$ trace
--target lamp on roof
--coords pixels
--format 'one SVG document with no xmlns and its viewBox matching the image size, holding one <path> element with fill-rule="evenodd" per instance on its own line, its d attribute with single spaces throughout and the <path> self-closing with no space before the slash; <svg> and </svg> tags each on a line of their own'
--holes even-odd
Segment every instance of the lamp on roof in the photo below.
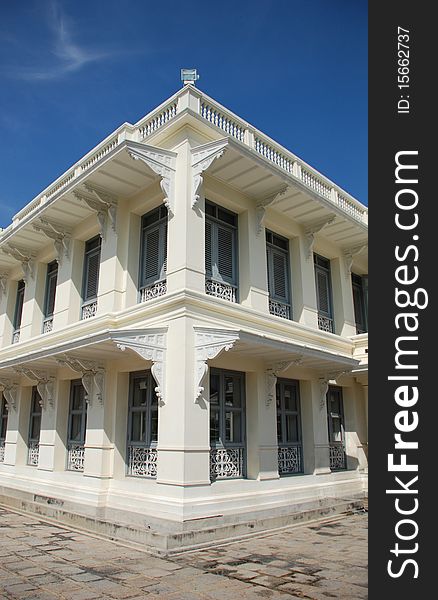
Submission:
<svg viewBox="0 0 438 600">
<path fill-rule="evenodd" d="M 195 83 L 199 78 L 199 76 L 196 69 L 181 69 L 181 81 L 182 81 L 184 85 L 186 85 L 190 84 L 195 85 Z"/>
</svg>

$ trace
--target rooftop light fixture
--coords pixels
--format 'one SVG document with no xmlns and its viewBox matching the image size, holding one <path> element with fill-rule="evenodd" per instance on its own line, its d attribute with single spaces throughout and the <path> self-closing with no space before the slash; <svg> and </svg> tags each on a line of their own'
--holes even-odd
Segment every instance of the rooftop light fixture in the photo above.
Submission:
<svg viewBox="0 0 438 600">
<path fill-rule="evenodd" d="M 195 83 L 199 78 L 199 76 L 196 69 L 181 69 L 181 79 L 184 85 L 192 84 L 195 85 Z"/>
</svg>

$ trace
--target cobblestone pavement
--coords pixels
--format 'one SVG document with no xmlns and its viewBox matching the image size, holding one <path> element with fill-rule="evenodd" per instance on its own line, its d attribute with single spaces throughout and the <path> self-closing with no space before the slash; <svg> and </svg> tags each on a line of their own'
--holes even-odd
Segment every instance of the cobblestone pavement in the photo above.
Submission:
<svg viewBox="0 0 438 600">
<path fill-rule="evenodd" d="M 357 600 L 367 597 L 367 516 L 360 513 L 303 525 L 237 542 L 181 554 L 170 558 L 159 558 L 137 550 L 0 508 L 0 599 L 72 600 L 113 599 L 147 600 L 239 600 L 252 599 L 289 600 L 296 598 L 327 600 L 331 598 Z"/>
</svg>

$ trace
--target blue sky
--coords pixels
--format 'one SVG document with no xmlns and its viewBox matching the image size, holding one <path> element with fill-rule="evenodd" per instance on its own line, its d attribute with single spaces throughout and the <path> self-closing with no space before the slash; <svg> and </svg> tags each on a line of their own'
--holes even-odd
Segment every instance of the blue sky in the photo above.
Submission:
<svg viewBox="0 0 438 600">
<path fill-rule="evenodd" d="M 367 0 L 256 0 L 224 1 L 214 4 L 194 0 L 158 2 L 143 0 L 22 0 L 22 2 L 0 2 L 0 226 L 6 227 L 15 213 L 100 141 L 125 121 L 133 123 L 180 88 L 179 71 L 181 67 L 196 67 L 200 73 L 199 88 L 307 161 L 363 202 L 367 204 Z"/>
</svg>

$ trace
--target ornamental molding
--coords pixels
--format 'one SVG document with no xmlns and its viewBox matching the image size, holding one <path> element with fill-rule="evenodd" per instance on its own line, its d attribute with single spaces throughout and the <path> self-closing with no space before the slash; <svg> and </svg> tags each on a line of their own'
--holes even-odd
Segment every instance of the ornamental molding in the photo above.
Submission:
<svg viewBox="0 0 438 600">
<path fill-rule="evenodd" d="M 117 198 L 112 194 L 102 189 L 88 183 L 83 183 L 85 189 L 75 189 L 72 194 L 80 201 L 84 202 L 91 210 L 95 211 L 99 225 L 100 231 L 100 235 L 104 241 L 105 240 L 107 229 L 107 222 L 110 221 L 113 232 L 117 235 L 116 226 L 117 204 Z"/>
<path fill-rule="evenodd" d="M 175 211 L 175 187 L 176 153 L 171 151 L 144 144 L 134 144 L 131 142 L 127 144 L 127 150 L 130 156 L 135 160 L 139 160 L 143 162 L 155 173 L 161 177 L 160 184 L 164 197 L 164 203 L 172 217 Z"/>
<path fill-rule="evenodd" d="M 214 160 L 219 159 L 224 153 L 229 145 L 228 139 L 222 139 L 220 140 L 214 141 L 192 149 L 192 201 L 191 205 L 193 209 L 196 207 L 201 195 L 200 191 L 203 183 L 203 178 L 202 173 L 210 167 Z"/>
<path fill-rule="evenodd" d="M 345 370 L 333 371 L 322 376 L 318 379 L 319 383 L 320 391 L 320 411 L 324 410 L 326 406 L 326 398 L 330 381 L 334 381 L 343 375 L 351 372 L 352 369 L 343 369 Z"/>
<path fill-rule="evenodd" d="M 36 386 L 40 397 L 39 403 L 42 409 L 47 409 L 50 405 L 50 409 L 54 407 L 54 400 L 56 379 L 54 375 L 46 371 L 37 370 L 21 366 L 19 366 L 14 369 L 17 373 L 26 377 L 30 380 L 36 382 Z"/>
<path fill-rule="evenodd" d="M 153 332 L 138 335 L 130 335 L 116 336 L 112 338 L 120 350 L 124 351 L 128 348 L 135 352 L 143 359 L 152 362 L 151 372 L 157 385 L 155 389 L 159 402 L 161 406 L 165 404 L 165 376 L 166 354 L 166 340 L 167 336 L 165 331 Z"/>
<path fill-rule="evenodd" d="M 16 410 L 17 401 L 18 383 L 14 382 L 9 379 L 0 379 L 0 391 L 3 395 L 5 399 L 7 405 L 8 411 L 12 409 Z"/>
<path fill-rule="evenodd" d="M 69 259 L 70 257 L 71 231 L 60 224 L 50 221 L 45 218 L 40 217 L 37 221 L 32 224 L 34 230 L 45 234 L 48 238 L 53 240 L 56 256 L 56 260 L 61 266 L 63 257 Z"/>
<path fill-rule="evenodd" d="M 286 371 L 289 367 L 293 365 L 300 365 L 304 357 L 300 356 L 293 360 L 284 361 L 273 363 L 268 366 L 265 371 L 266 394 L 265 399 L 267 409 L 272 403 L 275 397 L 277 379 L 282 372 Z"/>
<path fill-rule="evenodd" d="M 279 191 L 263 200 L 257 202 L 256 209 L 256 235 L 259 237 L 262 231 L 267 207 L 276 203 L 286 194 L 288 187 L 289 186 L 285 185 Z"/>
<path fill-rule="evenodd" d="M 86 393 L 85 400 L 90 406 L 94 404 L 95 400 L 102 406 L 104 405 L 104 398 L 105 370 L 103 366 L 98 362 L 79 359 L 66 354 L 55 357 L 57 363 L 61 366 L 66 366 L 75 371 L 81 374 L 82 385 L 84 386 Z"/>
<path fill-rule="evenodd" d="M 0 275 L 0 303 L 4 294 L 6 294 L 7 287 L 7 283 L 10 275 L 8 272 L 1 272 Z"/>
<path fill-rule="evenodd" d="M 337 215 L 333 214 L 328 215 L 330 216 L 319 219 L 307 224 L 304 229 L 305 233 L 305 255 L 307 260 L 311 259 L 315 239 L 314 238 L 315 234 L 319 232 L 326 226 L 334 222 Z"/>
<path fill-rule="evenodd" d="M 360 245 L 348 248 L 343 248 L 343 253 L 345 269 L 345 276 L 348 280 L 351 275 L 351 270 L 354 256 L 359 254 L 369 245 L 366 243 Z"/>
<path fill-rule="evenodd" d="M 205 388 L 201 385 L 208 373 L 208 360 L 214 359 L 223 351 L 229 351 L 239 339 L 239 332 L 226 330 L 217 329 L 199 328 L 195 327 L 195 404 L 203 393 Z"/>
<path fill-rule="evenodd" d="M 23 271 L 23 281 L 27 284 L 30 278 L 34 279 L 34 262 L 35 254 L 29 250 L 22 247 L 16 246 L 10 243 L 9 243 L 2 247 L 2 251 L 9 256 L 20 263 Z"/>
</svg>

